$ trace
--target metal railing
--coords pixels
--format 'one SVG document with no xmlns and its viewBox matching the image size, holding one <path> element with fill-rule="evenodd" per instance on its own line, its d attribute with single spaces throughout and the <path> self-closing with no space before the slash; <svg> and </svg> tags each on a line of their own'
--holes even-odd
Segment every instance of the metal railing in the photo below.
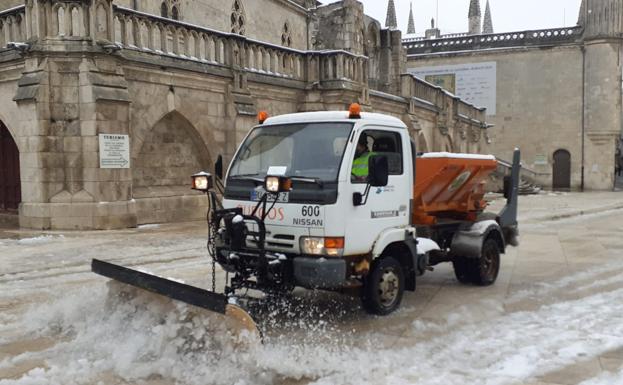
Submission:
<svg viewBox="0 0 623 385">
<path fill-rule="evenodd" d="M 582 27 L 577 26 L 574 27 L 524 31 L 481 35 L 466 35 L 455 37 L 449 37 L 443 36 L 439 39 L 407 40 L 403 41 L 403 45 L 409 55 L 428 53 L 449 51 L 472 50 L 492 48 L 499 48 L 521 46 L 532 46 L 548 44 L 561 44 L 574 42 L 581 37 L 583 31 Z"/>
</svg>

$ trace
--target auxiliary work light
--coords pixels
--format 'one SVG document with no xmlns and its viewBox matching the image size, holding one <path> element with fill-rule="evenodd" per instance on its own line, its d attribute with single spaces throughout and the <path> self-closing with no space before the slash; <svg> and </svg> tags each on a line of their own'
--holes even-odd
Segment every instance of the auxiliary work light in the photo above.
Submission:
<svg viewBox="0 0 623 385">
<path fill-rule="evenodd" d="M 213 176 L 209 173 L 203 171 L 196 174 L 192 175 L 192 189 L 205 192 L 209 190 L 213 187 Z"/>
<path fill-rule="evenodd" d="M 268 192 L 274 193 L 289 192 L 292 188 L 292 182 L 290 178 L 283 176 L 267 176 L 265 179 L 265 190 Z"/>
<path fill-rule="evenodd" d="M 270 166 L 267 172 L 267 175 L 265 179 L 264 187 L 267 192 L 274 193 L 289 192 L 292 188 L 292 183 L 291 179 L 286 176 L 287 167 L 279 166 Z"/>
</svg>

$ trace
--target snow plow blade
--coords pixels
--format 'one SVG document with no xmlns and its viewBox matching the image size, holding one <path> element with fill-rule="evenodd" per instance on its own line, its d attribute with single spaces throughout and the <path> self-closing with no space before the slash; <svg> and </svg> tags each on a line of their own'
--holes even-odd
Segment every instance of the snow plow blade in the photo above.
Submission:
<svg viewBox="0 0 623 385">
<path fill-rule="evenodd" d="M 261 334 L 252 317 L 240 306 L 228 303 L 227 295 L 217 293 L 160 277 L 99 260 L 93 258 L 91 266 L 93 272 L 122 283 L 173 299 L 194 306 L 224 315 L 235 322 L 234 328 L 236 333 L 247 331 L 252 335 L 261 338 Z"/>
</svg>

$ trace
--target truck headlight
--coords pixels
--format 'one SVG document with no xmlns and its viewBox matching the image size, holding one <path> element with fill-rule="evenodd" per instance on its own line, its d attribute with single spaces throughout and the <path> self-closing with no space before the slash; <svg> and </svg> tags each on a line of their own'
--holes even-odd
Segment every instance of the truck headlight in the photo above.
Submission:
<svg viewBox="0 0 623 385">
<path fill-rule="evenodd" d="M 205 172 L 201 172 L 192 176 L 192 189 L 206 192 L 213 187 L 212 176 L 211 174 Z"/>
<path fill-rule="evenodd" d="M 318 255 L 332 257 L 339 257 L 343 256 L 344 246 L 344 237 L 300 237 L 300 247 L 301 253 L 309 255 Z"/>
</svg>

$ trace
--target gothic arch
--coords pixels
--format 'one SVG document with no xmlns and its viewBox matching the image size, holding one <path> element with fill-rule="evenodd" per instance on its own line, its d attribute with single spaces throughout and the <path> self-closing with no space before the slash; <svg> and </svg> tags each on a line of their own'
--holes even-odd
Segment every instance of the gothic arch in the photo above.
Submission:
<svg viewBox="0 0 623 385">
<path fill-rule="evenodd" d="M 20 167 L 19 150 L 16 141 L 3 122 L 0 119 L 0 212 L 4 212 L 8 211 L 13 212 L 17 211 L 21 202 L 21 186 Z"/>
<path fill-rule="evenodd" d="M 557 149 L 553 154 L 552 176 L 553 178 L 552 185 L 554 190 L 566 190 L 570 189 L 571 185 L 571 154 L 568 150 L 564 149 Z"/>
<path fill-rule="evenodd" d="M 143 137 L 144 139 L 137 146 L 138 150 L 133 156 L 133 185 L 135 189 L 147 188 L 155 189 L 159 187 L 182 186 L 187 185 L 190 175 L 202 170 L 210 170 L 212 163 L 212 158 L 201 136 L 193 124 L 180 113 L 176 111 L 172 111 L 159 119 Z"/>
<path fill-rule="evenodd" d="M 443 152 L 453 153 L 454 152 L 454 148 L 452 140 L 453 139 L 449 136 L 444 136 L 442 140 L 440 151 Z"/>
<path fill-rule="evenodd" d="M 371 22 L 368 27 L 367 30 L 366 42 L 365 42 L 368 47 L 368 49 L 372 51 L 378 48 L 380 44 L 380 32 L 378 27 L 375 22 Z"/>
<path fill-rule="evenodd" d="M 420 132 L 417 137 L 417 146 L 416 151 L 419 153 L 424 153 L 429 152 L 429 148 L 427 139 L 423 132 Z"/>
<path fill-rule="evenodd" d="M 175 20 L 181 20 L 181 11 L 180 7 L 179 0 L 162 0 L 160 7 L 160 13 L 161 17 L 168 18 Z"/>
</svg>

